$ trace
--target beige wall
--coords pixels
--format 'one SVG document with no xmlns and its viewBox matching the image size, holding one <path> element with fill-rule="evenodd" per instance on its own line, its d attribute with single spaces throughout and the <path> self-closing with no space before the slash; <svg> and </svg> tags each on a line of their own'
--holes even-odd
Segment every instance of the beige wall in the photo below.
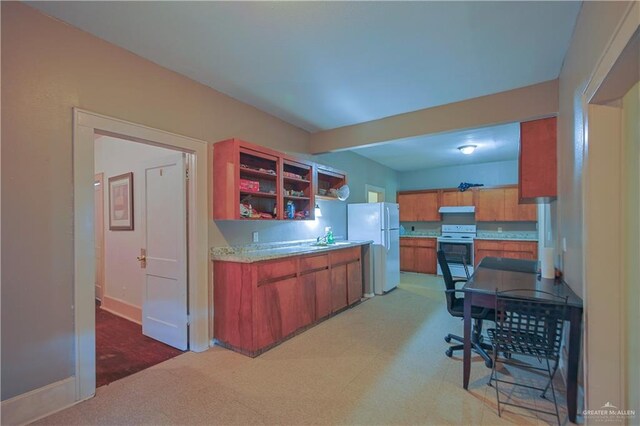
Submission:
<svg viewBox="0 0 640 426">
<path fill-rule="evenodd" d="M 564 61 L 560 76 L 558 143 L 558 201 L 552 205 L 552 211 L 557 214 L 557 241 L 559 248 L 566 239 L 566 251 L 562 255 L 566 282 L 585 300 L 585 346 L 586 409 L 598 409 L 607 401 L 626 409 L 638 409 L 635 405 L 625 406 L 625 381 L 639 379 L 628 375 L 631 371 L 625 363 L 624 352 L 627 338 L 624 322 L 624 272 L 621 267 L 624 228 L 622 203 L 623 195 L 621 169 L 623 152 L 621 131 L 622 113 L 618 105 L 603 106 L 593 105 L 587 110 L 583 98 L 587 88 L 597 87 L 596 81 L 591 80 L 599 69 L 600 61 L 630 8 L 632 2 L 584 2 L 578 17 L 572 40 Z M 589 113 L 588 139 L 584 131 L 584 120 Z M 636 28 L 640 16 L 633 16 Z"/>
<path fill-rule="evenodd" d="M 582 204 L 583 130 L 584 111 L 582 105 L 582 94 L 599 60 L 629 4 L 628 2 L 584 2 L 578 18 L 571 43 L 565 58 L 559 80 L 558 164 L 559 169 L 558 184 L 559 197 L 554 210 L 557 211 L 558 247 L 562 247 L 562 238 L 566 238 L 567 248 L 563 259 L 565 278 L 569 284 L 579 295 L 583 295 L 582 266 L 583 246 L 582 229 L 583 221 Z"/>
<path fill-rule="evenodd" d="M 625 226 L 623 252 L 625 256 L 624 280 L 625 286 L 623 297 L 626 301 L 625 324 L 626 334 L 626 342 L 625 361 L 628 369 L 627 374 L 627 407 L 640 407 L 640 350 L 640 296 L 640 228 L 640 83 L 636 83 L 622 100 L 623 172 L 622 190 L 623 196 L 623 222 Z"/>
<path fill-rule="evenodd" d="M 234 136 L 278 149 L 296 152 L 307 152 L 308 133 L 260 111 L 72 27 L 41 14 L 22 3 L 2 1 L 2 230 L 2 400 L 12 397 L 71 376 L 74 372 L 73 323 L 73 239 L 72 110 L 73 106 L 211 142 Z"/>
</svg>

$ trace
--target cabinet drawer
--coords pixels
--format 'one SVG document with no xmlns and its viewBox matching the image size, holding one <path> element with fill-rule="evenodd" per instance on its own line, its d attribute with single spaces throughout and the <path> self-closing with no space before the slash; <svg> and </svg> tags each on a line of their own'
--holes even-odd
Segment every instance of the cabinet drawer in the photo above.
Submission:
<svg viewBox="0 0 640 426">
<path fill-rule="evenodd" d="M 417 237 L 405 237 L 400 239 L 400 246 L 411 247 L 417 247 L 436 248 L 436 238 L 424 237 L 425 238 Z"/>
<path fill-rule="evenodd" d="M 352 248 L 342 249 L 333 251 L 329 253 L 329 259 L 332 266 L 351 262 L 360 259 L 361 247 L 354 247 Z"/>
<path fill-rule="evenodd" d="M 325 255 L 319 255 L 303 257 L 300 260 L 300 273 L 307 273 L 328 268 L 329 262 L 328 255 L 324 254 Z"/>
<path fill-rule="evenodd" d="M 435 248 L 436 246 L 436 239 L 434 238 L 418 238 L 417 246 L 419 247 L 430 248 Z"/>
<path fill-rule="evenodd" d="M 401 237 L 400 240 L 400 246 L 410 247 L 414 247 L 418 245 L 418 242 L 416 238 L 410 237 L 412 238 L 406 237 Z"/>
<path fill-rule="evenodd" d="M 475 240 L 474 243 L 477 249 L 494 250 L 502 250 L 503 248 L 503 243 L 504 242 L 500 241 Z"/>
<path fill-rule="evenodd" d="M 297 267 L 295 258 L 291 259 L 281 260 L 266 262 L 257 264 L 257 281 L 259 285 L 288 278 L 295 277 Z"/>
</svg>

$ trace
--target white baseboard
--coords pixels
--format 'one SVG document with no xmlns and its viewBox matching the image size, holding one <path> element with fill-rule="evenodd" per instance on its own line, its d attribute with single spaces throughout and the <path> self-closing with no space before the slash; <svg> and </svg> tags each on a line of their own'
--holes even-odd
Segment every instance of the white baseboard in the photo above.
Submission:
<svg viewBox="0 0 640 426">
<path fill-rule="evenodd" d="M 119 299 L 104 295 L 103 296 L 101 308 L 113 314 L 134 322 L 138 324 L 142 324 L 142 311 L 141 307 L 135 306 Z"/>
<path fill-rule="evenodd" d="M 69 407 L 77 402 L 76 400 L 75 377 L 68 378 L 12 398 L 1 402 L 2 409 L 1 424 L 5 425 L 23 425 L 37 420 Z"/>
</svg>

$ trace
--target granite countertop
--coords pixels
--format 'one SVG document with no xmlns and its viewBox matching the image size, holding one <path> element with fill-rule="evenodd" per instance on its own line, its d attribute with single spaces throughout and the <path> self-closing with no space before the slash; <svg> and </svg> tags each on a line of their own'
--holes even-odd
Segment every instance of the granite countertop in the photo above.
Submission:
<svg viewBox="0 0 640 426">
<path fill-rule="evenodd" d="M 502 240 L 525 241 L 529 241 L 538 242 L 538 231 L 512 231 L 504 232 L 482 231 L 478 231 L 475 239 L 480 240 Z"/>
<path fill-rule="evenodd" d="M 400 238 L 408 237 L 411 238 L 438 238 L 440 235 L 440 231 L 408 231 L 401 235 L 400 234 Z"/>
<path fill-rule="evenodd" d="M 505 232 L 483 231 L 478 231 L 475 240 L 502 240 L 525 241 L 538 241 L 538 235 L 537 231 L 509 231 Z M 408 231 L 404 234 L 399 236 L 402 238 L 406 237 L 411 238 L 435 238 L 440 237 L 440 231 Z"/>
<path fill-rule="evenodd" d="M 287 257 L 314 253 L 318 253 L 370 244 L 373 241 L 362 241 L 342 240 L 330 245 L 314 245 L 315 240 L 302 240 L 298 241 L 294 241 L 274 243 L 256 244 L 252 244 L 244 246 L 228 247 L 211 247 L 210 252 L 211 260 L 245 263 L 250 263 Z"/>
</svg>

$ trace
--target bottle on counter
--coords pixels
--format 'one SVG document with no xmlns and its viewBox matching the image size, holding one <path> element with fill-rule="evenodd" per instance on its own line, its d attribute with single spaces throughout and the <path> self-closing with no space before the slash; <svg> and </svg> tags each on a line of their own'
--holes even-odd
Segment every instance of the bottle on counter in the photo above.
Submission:
<svg viewBox="0 0 640 426">
<path fill-rule="evenodd" d="M 325 233 L 326 239 L 328 244 L 334 244 L 335 242 L 333 234 L 332 229 L 331 227 L 326 227 L 325 229 Z"/>
</svg>

